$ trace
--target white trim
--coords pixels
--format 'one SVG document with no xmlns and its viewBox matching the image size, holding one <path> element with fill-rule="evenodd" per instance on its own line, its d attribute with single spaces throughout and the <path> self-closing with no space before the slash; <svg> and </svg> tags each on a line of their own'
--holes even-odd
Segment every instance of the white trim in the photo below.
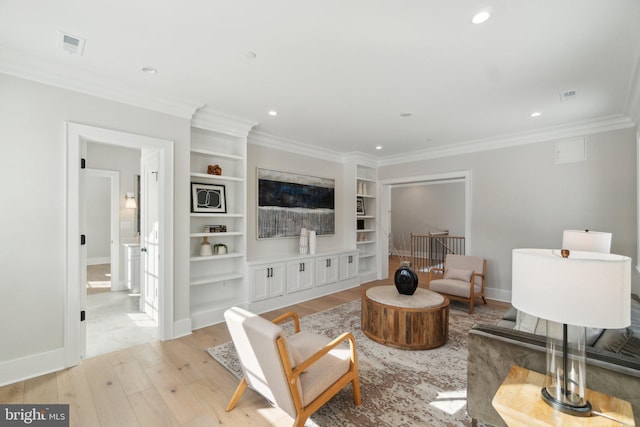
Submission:
<svg viewBox="0 0 640 427">
<path fill-rule="evenodd" d="M 246 138 L 251 129 L 259 123 L 240 118 L 211 110 L 204 106 L 196 111 L 191 121 L 191 126 L 197 128 L 209 130 L 233 136 Z"/>
<path fill-rule="evenodd" d="M 80 148 L 82 141 L 92 141 L 114 145 L 160 150 L 161 181 L 160 202 L 160 238 L 163 243 L 160 248 L 160 257 L 163 261 L 159 290 L 160 309 L 159 314 L 158 336 L 163 340 L 173 338 L 173 290 L 174 256 L 173 252 L 174 242 L 174 168 L 173 164 L 174 154 L 174 145 L 173 141 L 101 128 L 75 123 L 67 122 L 67 172 L 66 199 L 67 205 L 66 220 L 66 279 L 64 317 L 64 366 L 72 366 L 80 362 L 80 344 L 79 340 L 80 328 L 79 316 L 80 308 L 80 227 L 80 196 L 78 191 L 80 180 Z"/>
<path fill-rule="evenodd" d="M 407 153 L 401 155 L 385 157 L 379 161 L 379 166 L 398 164 L 447 157 L 505 148 L 550 141 L 552 140 L 570 138 L 603 132 L 623 129 L 634 127 L 634 123 L 628 116 L 616 115 L 582 122 L 578 122 L 560 126 L 552 127 L 540 130 L 473 140 L 422 151 Z"/>
<path fill-rule="evenodd" d="M 485 287 L 485 292 L 486 298 L 496 301 L 511 302 L 512 291 L 494 288 Z"/>
<path fill-rule="evenodd" d="M 330 150 L 323 149 L 307 144 L 257 131 L 251 131 L 248 136 L 247 143 L 262 146 L 272 149 L 284 151 L 314 158 L 343 163 L 345 158 L 340 154 Z"/>
<path fill-rule="evenodd" d="M 472 170 L 465 170 L 461 171 L 457 171 L 426 175 L 385 179 L 378 181 L 379 207 L 380 227 L 385 231 L 381 224 L 385 224 L 390 232 L 390 225 L 391 187 L 398 185 L 404 186 L 409 184 L 445 182 L 458 182 L 463 181 L 465 185 L 465 253 L 472 255 L 472 232 L 471 228 L 472 220 Z M 388 240 L 388 234 L 386 233 L 379 233 L 378 259 L 381 259 L 379 270 L 380 277 L 388 277 L 388 264 L 381 261 L 387 259 L 389 243 Z"/>
<path fill-rule="evenodd" d="M 185 336 L 192 334 L 192 321 L 190 317 L 185 319 L 179 320 L 174 322 L 173 331 L 173 338 L 177 338 Z"/>
<path fill-rule="evenodd" d="M 65 352 L 63 348 L 60 348 L 49 351 L 30 355 L 16 359 L 0 362 L 0 387 L 53 372 L 59 371 L 65 367 Z"/>
<path fill-rule="evenodd" d="M 109 257 L 97 257 L 93 258 L 87 258 L 87 265 L 93 265 L 110 264 L 111 262 L 111 258 Z"/>
<path fill-rule="evenodd" d="M 174 100 L 164 96 L 160 97 L 147 93 L 143 93 L 139 87 L 126 85 L 121 82 L 115 82 L 107 77 L 94 72 L 89 74 L 60 62 L 50 61 L 13 50 L 4 46 L 0 46 L 0 72 L 22 78 L 86 94 L 187 119 L 191 119 L 194 113 L 202 103 L 185 100 Z"/>
</svg>

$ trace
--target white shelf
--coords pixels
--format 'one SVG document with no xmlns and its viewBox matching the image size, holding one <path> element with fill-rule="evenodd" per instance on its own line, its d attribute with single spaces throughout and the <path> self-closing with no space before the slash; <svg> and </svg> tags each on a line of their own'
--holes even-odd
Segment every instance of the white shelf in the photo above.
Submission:
<svg viewBox="0 0 640 427">
<path fill-rule="evenodd" d="M 374 257 L 375 255 L 375 253 L 360 253 L 358 257 L 361 259 L 365 258 Z"/>
<path fill-rule="evenodd" d="M 233 258 L 242 257 L 244 256 L 244 253 L 237 252 L 234 252 L 230 253 L 217 255 L 205 256 L 193 256 L 189 259 L 193 262 L 200 261 L 217 260 Z"/>
<path fill-rule="evenodd" d="M 356 194 L 357 197 L 370 198 L 375 199 L 376 196 L 368 194 L 358 194 L 360 193 Z"/>
<path fill-rule="evenodd" d="M 371 182 L 375 183 L 376 181 L 377 180 L 363 177 L 357 177 L 356 179 L 360 181 L 364 181 Z"/>
<path fill-rule="evenodd" d="M 358 215 L 357 214 L 356 219 L 375 219 L 375 216 L 369 215 Z"/>
<path fill-rule="evenodd" d="M 357 233 L 374 232 L 375 232 L 375 229 L 359 229 L 361 230 L 357 230 L 356 229 Z"/>
<path fill-rule="evenodd" d="M 243 218 L 245 214 L 227 213 L 191 213 L 190 216 L 193 217 L 197 217 L 218 218 Z"/>
<path fill-rule="evenodd" d="M 243 160 L 244 158 L 243 156 L 231 154 L 224 153 L 210 150 L 197 148 L 191 148 L 191 152 L 216 157 L 226 158 L 230 159 L 239 160 Z"/>
<path fill-rule="evenodd" d="M 367 244 L 375 243 L 375 240 L 367 240 L 365 241 L 356 241 L 357 246 L 358 245 Z"/>
<path fill-rule="evenodd" d="M 194 238 L 199 237 L 215 237 L 236 236 L 241 236 L 245 234 L 242 232 L 199 232 L 197 233 L 192 233 L 191 232 L 190 237 Z"/>
<path fill-rule="evenodd" d="M 241 273 L 232 273 L 230 274 L 214 275 L 203 277 L 198 277 L 190 279 L 190 286 L 197 286 L 206 284 L 210 284 L 218 282 L 229 281 L 239 279 L 241 279 L 245 276 Z"/>
<path fill-rule="evenodd" d="M 216 175 L 201 173 L 192 172 L 190 175 L 193 178 L 200 179 L 225 181 L 244 182 L 244 178 L 231 176 L 221 175 Z"/>
</svg>

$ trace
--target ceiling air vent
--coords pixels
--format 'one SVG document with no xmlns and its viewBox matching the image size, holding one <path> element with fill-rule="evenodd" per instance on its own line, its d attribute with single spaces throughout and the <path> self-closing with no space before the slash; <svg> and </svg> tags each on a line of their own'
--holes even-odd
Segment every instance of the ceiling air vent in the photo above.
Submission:
<svg viewBox="0 0 640 427">
<path fill-rule="evenodd" d="M 561 102 L 562 101 L 568 101 L 574 99 L 576 96 L 576 91 L 574 90 L 568 90 L 560 93 Z"/>
<path fill-rule="evenodd" d="M 69 54 L 73 54 L 82 55 L 85 43 L 85 39 L 80 38 L 67 33 L 61 32 L 59 34 L 59 44 L 61 48 Z"/>
</svg>

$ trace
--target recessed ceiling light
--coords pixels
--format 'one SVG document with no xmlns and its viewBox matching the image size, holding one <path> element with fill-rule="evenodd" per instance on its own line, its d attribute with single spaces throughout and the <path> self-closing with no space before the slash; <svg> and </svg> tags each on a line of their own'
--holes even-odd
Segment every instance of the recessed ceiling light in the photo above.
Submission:
<svg viewBox="0 0 640 427">
<path fill-rule="evenodd" d="M 377 150 L 381 150 L 383 147 L 379 145 L 374 148 Z"/>
<path fill-rule="evenodd" d="M 141 69 L 144 73 L 151 74 L 157 74 L 158 72 L 158 70 L 152 67 L 144 67 Z"/>
<path fill-rule="evenodd" d="M 274 110 L 271 110 L 267 113 L 271 116 L 277 116 L 278 114 L 278 112 Z"/>
<path fill-rule="evenodd" d="M 245 55 L 246 58 L 249 59 L 256 59 L 257 56 L 255 52 L 251 51 L 248 51 Z"/>
<path fill-rule="evenodd" d="M 412 113 L 410 112 L 404 112 L 400 113 L 400 116 L 404 118 L 411 117 L 412 115 Z"/>
<path fill-rule="evenodd" d="M 472 21 L 473 24 L 480 24 L 486 22 L 490 17 L 490 13 L 486 11 L 482 11 L 473 16 Z"/>
<path fill-rule="evenodd" d="M 530 115 L 530 117 L 537 117 L 541 116 L 541 112 L 539 112 L 535 111 L 537 112 L 532 112 Z"/>
</svg>

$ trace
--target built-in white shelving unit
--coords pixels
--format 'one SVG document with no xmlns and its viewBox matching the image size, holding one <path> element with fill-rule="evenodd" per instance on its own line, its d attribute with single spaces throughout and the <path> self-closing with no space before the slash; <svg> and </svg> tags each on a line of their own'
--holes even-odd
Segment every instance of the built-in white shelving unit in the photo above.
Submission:
<svg viewBox="0 0 640 427">
<path fill-rule="evenodd" d="M 224 311 L 231 306 L 242 304 L 246 301 L 246 191 L 246 156 L 247 148 L 246 135 L 217 131 L 206 128 L 192 127 L 190 158 L 190 183 L 211 184 L 224 186 L 226 213 L 194 213 L 191 209 L 190 220 L 190 314 L 193 330 L 222 321 Z M 201 247 L 205 238 L 212 247 L 216 244 L 226 244 L 226 253 L 201 256 Z M 218 165 L 222 170 L 222 175 L 211 175 L 206 172 L 209 165 Z M 209 232 L 209 226 L 226 226 L 226 232 Z"/>
<path fill-rule="evenodd" d="M 360 164 L 356 164 L 356 236 L 356 246 L 359 251 L 358 273 L 360 277 L 361 282 L 365 282 L 377 279 L 378 260 L 377 259 L 378 226 L 377 219 L 377 168 Z M 360 212 L 358 207 L 364 207 L 364 213 Z"/>
</svg>

